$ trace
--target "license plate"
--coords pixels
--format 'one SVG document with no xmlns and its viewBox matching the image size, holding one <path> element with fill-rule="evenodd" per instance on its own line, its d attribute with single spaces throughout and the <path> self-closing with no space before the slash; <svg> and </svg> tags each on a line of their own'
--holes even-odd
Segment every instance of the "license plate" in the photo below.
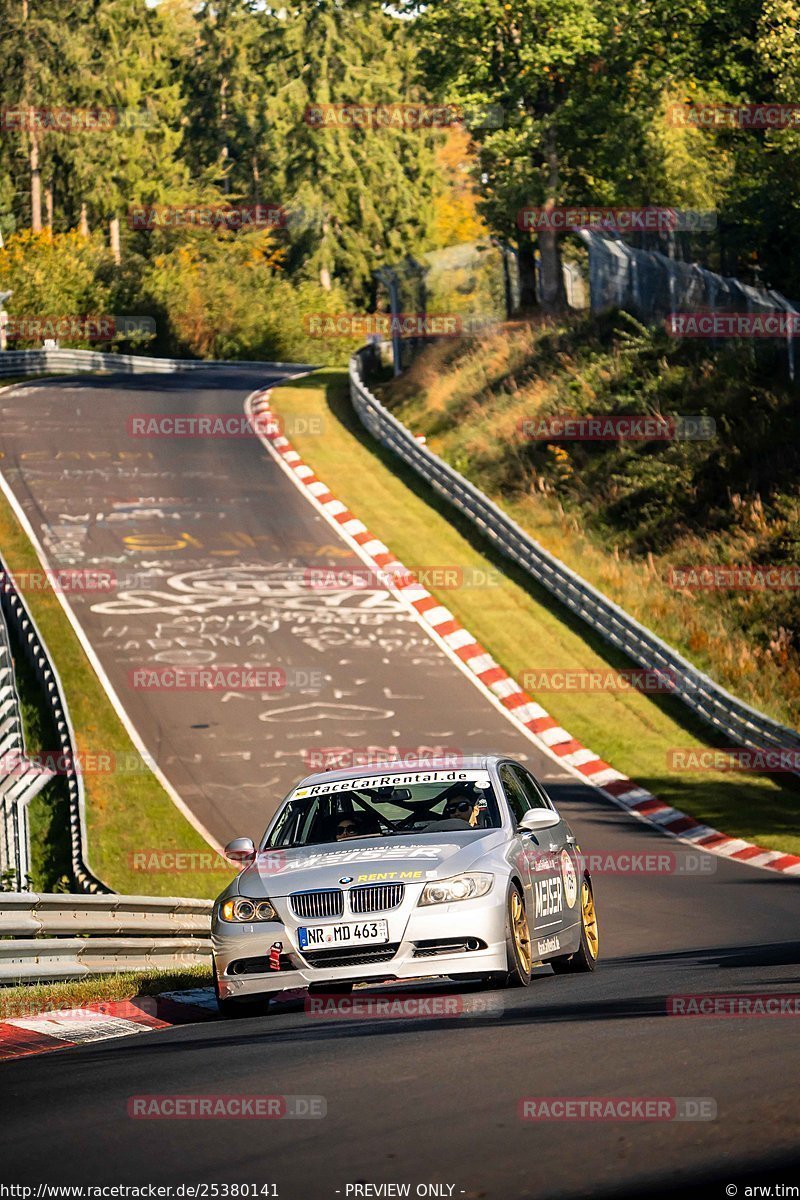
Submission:
<svg viewBox="0 0 800 1200">
<path fill-rule="evenodd" d="M 388 943 L 388 922 L 384 919 L 357 923 L 298 928 L 299 949 L 304 950 L 320 949 L 340 945 L 356 946 L 366 943 Z"/>
</svg>

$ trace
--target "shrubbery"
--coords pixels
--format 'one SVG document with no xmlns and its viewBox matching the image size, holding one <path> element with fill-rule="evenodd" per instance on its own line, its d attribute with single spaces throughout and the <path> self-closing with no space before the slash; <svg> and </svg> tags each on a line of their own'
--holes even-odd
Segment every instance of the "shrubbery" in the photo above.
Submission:
<svg viewBox="0 0 800 1200">
<path fill-rule="evenodd" d="M 15 316 L 41 317 L 128 314 L 155 318 L 156 335 L 114 336 L 111 342 L 92 343 L 88 338 L 61 339 L 60 345 L 147 352 L 183 357 L 293 361 L 321 364 L 343 362 L 360 340 L 314 338 L 307 333 L 305 319 L 315 313 L 345 311 L 352 306 L 338 287 L 328 290 L 311 281 L 292 282 L 282 268 L 281 252 L 266 232 L 238 234 L 196 230 L 166 245 L 149 260 L 133 254 L 119 267 L 99 235 L 87 238 L 76 232 L 60 234 L 22 232 L 11 236 L 0 254 L 0 288 L 14 292 L 6 307 Z M 41 345 L 41 341 L 9 342 L 9 349 Z"/>
<path fill-rule="evenodd" d="M 320 340 L 307 334 L 304 319 L 315 313 L 345 311 L 349 304 L 340 289 L 326 290 L 311 281 L 292 282 L 282 270 L 280 254 L 267 233 L 216 235 L 203 233 L 180 242 L 153 259 L 142 279 L 142 294 L 147 297 L 148 310 L 158 314 L 159 345 L 165 353 L 206 358 L 293 361 L 321 364 L 343 362 L 359 342 Z"/>
<path fill-rule="evenodd" d="M 48 318 L 68 316 L 90 317 L 135 312 L 137 281 L 135 270 L 118 268 L 101 236 L 84 237 L 77 232 L 53 235 L 48 231 L 37 233 L 25 230 L 9 237 L 4 248 L 0 250 L 0 290 L 13 292 L 5 307 L 13 317 Z M 117 336 L 104 348 L 127 348 L 147 344 L 148 338 L 126 339 Z M 41 346 L 41 339 L 13 340 L 9 337 L 9 348 L 27 349 Z M 61 341 L 62 345 L 89 347 L 92 343 L 86 337 Z"/>
</svg>

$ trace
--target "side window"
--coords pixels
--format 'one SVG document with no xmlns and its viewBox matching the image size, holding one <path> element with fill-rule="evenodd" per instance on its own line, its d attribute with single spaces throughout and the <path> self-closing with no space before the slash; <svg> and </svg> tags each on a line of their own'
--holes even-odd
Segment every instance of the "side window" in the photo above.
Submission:
<svg viewBox="0 0 800 1200">
<path fill-rule="evenodd" d="M 287 804 L 270 836 L 267 845 L 273 847 L 284 845 L 296 840 L 295 834 L 300 818 L 300 807 L 294 802 Z"/>
<path fill-rule="evenodd" d="M 543 807 L 555 810 L 554 806 L 544 789 L 527 770 L 520 770 L 530 795 L 534 798 L 532 802 L 534 807 Z"/>
<path fill-rule="evenodd" d="M 513 816 L 518 823 L 530 808 L 536 806 L 530 800 L 517 771 L 511 764 L 502 764 L 499 773 L 505 795 Z"/>
</svg>

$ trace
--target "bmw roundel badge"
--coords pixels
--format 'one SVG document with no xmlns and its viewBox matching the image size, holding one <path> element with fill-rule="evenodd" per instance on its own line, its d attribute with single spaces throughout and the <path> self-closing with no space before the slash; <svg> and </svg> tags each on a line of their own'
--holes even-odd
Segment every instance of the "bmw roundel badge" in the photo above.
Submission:
<svg viewBox="0 0 800 1200">
<path fill-rule="evenodd" d="M 339 884 L 344 885 L 353 882 L 353 877 L 346 876 L 339 879 Z"/>
</svg>

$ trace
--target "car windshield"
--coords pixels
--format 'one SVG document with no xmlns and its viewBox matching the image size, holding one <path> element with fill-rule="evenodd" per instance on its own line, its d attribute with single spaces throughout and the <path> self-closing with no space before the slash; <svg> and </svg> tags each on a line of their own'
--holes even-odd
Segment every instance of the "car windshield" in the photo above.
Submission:
<svg viewBox="0 0 800 1200">
<path fill-rule="evenodd" d="M 356 778 L 298 787 L 283 809 L 266 843 L 270 849 L 410 834 L 440 833 L 446 831 L 466 833 L 500 827 L 499 808 L 487 771 L 428 771 L 403 775 Z"/>
</svg>

